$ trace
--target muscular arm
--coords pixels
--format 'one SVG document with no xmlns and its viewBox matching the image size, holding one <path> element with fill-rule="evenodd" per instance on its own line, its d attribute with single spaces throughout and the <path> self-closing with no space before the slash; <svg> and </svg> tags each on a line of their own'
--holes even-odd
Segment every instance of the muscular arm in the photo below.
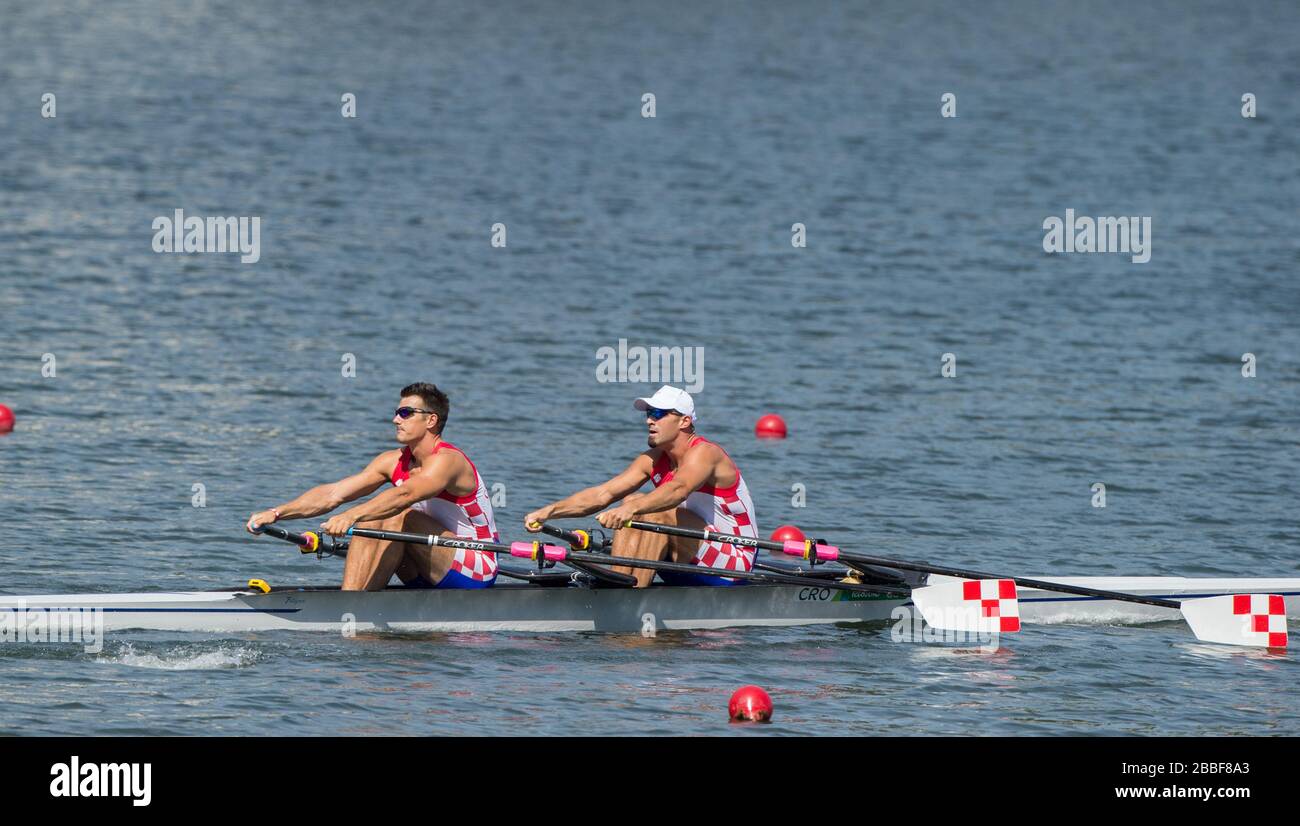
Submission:
<svg viewBox="0 0 1300 826">
<path fill-rule="evenodd" d="M 375 458 L 362 472 L 330 484 L 321 485 L 278 507 L 281 519 L 290 519 L 311 517 L 332 511 L 342 504 L 373 492 L 388 481 L 388 471 L 397 463 L 397 451 L 389 451 Z"/>
<path fill-rule="evenodd" d="M 649 479 L 653 470 L 653 462 L 648 453 L 642 453 L 623 472 L 603 483 L 580 491 L 566 498 L 546 506 L 529 515 L 544 521 L 555 518 L 566 518 L 587 516 L 636 491 Z"/>
<path fill-rule="evenodd" d="M 686 500 L 690 493 L 713 478 L 715 468 L 722 454 L 719 449 L 711 445 L 701 445 L 687 452 L 682 462 L 673 472 L 673 478 L 658 487 L 647 495 L 636 500 L 630 507 L 635 515 L 665 511 L 676 507 Z"/>
<path fill-rule="evenodd" d="M 374 521 L 398 514 L 417 503 L 433 497 L 444 491 L 453 480 L 459 468 L 458 458 L 454 453 L 446 452 L 436 456 L 429 464 L 410 476 L 400 487 L 393 487 L 372 498 L 349 509 L 340 515 L 355 522 Z"/>
</svg>

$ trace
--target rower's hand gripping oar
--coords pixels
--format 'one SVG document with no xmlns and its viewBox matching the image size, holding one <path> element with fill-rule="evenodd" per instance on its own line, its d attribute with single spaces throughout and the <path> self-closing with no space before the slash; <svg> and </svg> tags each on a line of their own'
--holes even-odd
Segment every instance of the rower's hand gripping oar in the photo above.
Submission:
<svg viewBox="0 0 1300 826">
<path fill-rule="evenodd" d="M 555 526 L 534 522 L 528 526 L 567 542 L 571 549 L 577 551 L 605 551 L 613 542 L 602 531 L 568 530 Z M 638 584 L 635 577 L 602 567 L 589 565 L 570 558 L 565 561 L 571 567 L 593 578 L 596 583 L 619 587 L 634 587 Z"/>
<path fill-rule="evenodd" d="M 337 539 L 328 535 L 322 536 L 315 532 L 311 531 L 296 533 L 274 525 L 256 526 L 254 532 L 270 536 L 287 541 L 298 546 L 303 554 L 315 553 L 317 557 L 330 556 L 346 557 L 349 543 L 346 539 Z"/>
<path fill-rule="evenodd" d="M 542 523 L 532 523 L 542 532 L 562 540 L 575 550 L 586 551 L 601 551 L 610 546 L 611 540 L 600 531 L 568 530 L 555 526 Z"/>
<path fill-rule="evenodd" d="M 830 561 L 854 562 L 949 576 L 971 581 L 930 585 L 912 589 L 912 600 L 928 623 L 936 628 L 972 632 L 1015 632 L 1020 628 L 1016 586 L 1168 608 L 1179 611 L 1197 638 L 1208 642 L 1271 648 L 1287 646 L 1286 610 L 1282 596 L 1263 594 L 1238 594 L 1182 600 L 1164 599 L 1018 577 L 1007 576 L 842 551 L 820 540 L 788 541 L 782 542 L 631 520 L 625 527 L 777 551 L 802 558 L 812 564 Z"/>
</svg>

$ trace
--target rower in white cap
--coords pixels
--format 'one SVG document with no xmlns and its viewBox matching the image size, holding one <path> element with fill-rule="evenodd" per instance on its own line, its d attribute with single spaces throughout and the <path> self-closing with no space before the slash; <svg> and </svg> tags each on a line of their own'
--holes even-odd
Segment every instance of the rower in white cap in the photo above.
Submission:
<svg viewBox="0 0 1300 826">
<path fill-rule="evenodd" d="M 536 531 L 548 520 L 587 516 L 607 508 L 596 519 L 605 528 L 618 529 L 632 519 L 757 538 L 754 507 L 739 469 L 722 448 L 697 434 L 698 419 L 691 394 L 666 384 L 650 397 L 636 399 L 634 407 L 645 412 L 648 431 L 648 449 L 635 458 L 625 470 L 609 480 L 529 513 L 524 519 L 527 530 Z M 727 571 L 751 571 L 754 561 L 754 548 L 633 530 L 617 530 L 611 553 L 632 558 L 692 563 L 701 566 L 701 574 L 660 573 L 661 578 L 673 584 L 738 585 L 740 581 L 725 577 Z M 649 586 L 655 571 L 616 566 L 615 571 L 635 576 L 639 587 Z M 636 492 L 649 480 L 655 489 L 647 493 Z"/>
</svg>

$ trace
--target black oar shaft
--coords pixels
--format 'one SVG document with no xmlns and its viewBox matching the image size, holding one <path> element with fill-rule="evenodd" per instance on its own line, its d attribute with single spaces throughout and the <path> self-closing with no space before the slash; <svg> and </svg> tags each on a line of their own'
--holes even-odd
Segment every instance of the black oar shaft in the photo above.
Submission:
<svg viewBox="0 0 1300 826">
<path fill-rule="evenodd" d="M 640 530 L 699 539 L 705 541 L 719 541 L 734 545 L 775 550 L 783 550 L 783 544 L 775 541 L 735 535 L 711 530 L 682 528 L 677 526 L 637 521 L 633 520 L 626 523 L 626 527 Z"/>
<path fill-rule="evenodd" d="M 509 553 L 510 545 L 501 543 L 435 535 L 359 528 L 353 528 L 349 533 L 354 536 L 421 545 L 456 548 L 461 549 Z"/>
<path fill-rule="evenodd" d="M 331 555 L 341 557 L 346 557 L 349 543 L 346 539 L 340 539 L 326 535 L 320 535 L 313 532 L 298 533 L 273 525 L 258 527 L 259 532 L 295 544 L 305 553 L 313 553 Z"/>
<path fill-rule="evenodd" d="M 570 566 L 602 582 L 623 587 L 634 587 L 637 581 L 634 577 L 574 560 L 566 560 Z M 573 550 L 583 550 L 596 546 L 597 538 L 587 531 L 572 531 L 550 525 L 543 524 L 538 528 L 542 532 L 566 542 Z M 597 546 L 603 549 L 604 544 Z"/>
<path fill-rule="evenodd" d="M 608 540 L 598 545 L 596 536 L 588 531 L 571 531 L 553 525 L 543 524 L 540 528 L 541 532 L 562 540 L 577 550 L 588 550 L 605 547 L 609 544 Z"/>
<path fill-rule="evenodd" d="M 262 533 L 272 537 L 284 540 L 303 548 L 310 546 L 311 538 L 306 534 L 302 534 L 291 532 L 283 528 L 272 525 L 254 526 Z"/>
<path fill-rule="evenodd" d="M 1174 600 L 1130 594 L 1014 576 L 1008 576 L 978 571 L 877 557 L 869 555 L 839 551 L 836 558 L 865 564 L 878 565 L 975 580 L 986 579 L 1010 579 L 1021 587 L 1093 597 L 1175 609 L 1180 609 L 1182 603 Z"/>
<path fill-rule="evenodd" d="M 823 580 L 811 580 L 805 576 L 768 573 L 734 571 L 707 567 L 690 563 L 679 563 L 664 561 L 637 559 L 600 553 L 573 551 L 569 550 L 567 556 L 583 562 L 598 564 L 645 568 L 658 571 L 723 577 L 750 581 L 832 588 L 842 590 L 901 597 L 910 596 L 910 590 L 840 582 L 830 582 Z"/>
<path fill-rule="evenodd" d="M 1011 579 L 1019 586 L 1036 589 L 1174 609 L 1181 609 L 1181 601 L 1137 595 L 1013 576 L 1006 576 L 977 571 L 849 552 L 836 549 L 830 559 L 950 576 L 966 579 Z M 630 521 L 626 526 L 635 529 L 708 540 L 785 552 L 785 544 L 777 541 L 735 536 L 715 531 L 692 529 L 646 522 Z M 822 547 L 814 543 L 807 555 L 811 559 L 816 553 L 816 547 Z"/>
</svg>

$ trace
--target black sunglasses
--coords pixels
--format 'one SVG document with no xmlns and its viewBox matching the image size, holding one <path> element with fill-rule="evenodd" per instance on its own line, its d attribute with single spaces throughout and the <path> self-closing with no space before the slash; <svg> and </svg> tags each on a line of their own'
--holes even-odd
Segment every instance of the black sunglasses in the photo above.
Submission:
<svg viewBox="0 0 1300 826">
<path fill-rule="evenodd" d="M 415 413 L 419 412 L 429 414 L 434 413 L 434 411 L 406 406 L 403 406 L 396 409 L 394 415 L 404 420 L 409 418 Z"/>
</svg>

